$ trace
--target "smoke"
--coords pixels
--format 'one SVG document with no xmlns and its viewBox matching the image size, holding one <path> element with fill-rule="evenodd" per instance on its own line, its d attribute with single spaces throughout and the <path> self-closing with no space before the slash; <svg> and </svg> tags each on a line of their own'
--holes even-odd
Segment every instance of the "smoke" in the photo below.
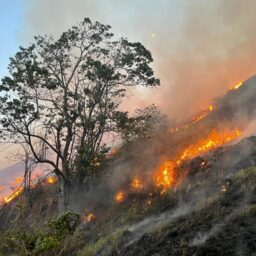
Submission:
<svg viewBox="0 0 256 256">
<path fill-rule="evenodd" d="M 247 137 L 254 136 L 256 135 L 256 120 L 251 121 L 249 124 L 248 124 L 246 128 L 243 132 L 243 136 L 240 138 L 242 139 Z"/>
<path fill-rule="evenodd" d="M 27 12 L 21 36 L 23 42 L 29 42 L 35 34 L 49 34 L 57 35 L 82 19 L 87 16 L 94 20 L 112 25 L 116 37 L 123 36 L 135 41 L 140 41 L 151 50 L 155 61 L 154 66 L 157 76 L 161 78 L 162 86 L 158 89 L 152 89 L 139 88 L 134 90 L 131 96 L 132 102 L 126 105 L 130 110 L 135 107 L 143 107 L 153 102 L 159 105 L 163 111 L 171 117 L 180 120 L 187 117 L 208 104 L 215 97 L 222 94 L 231 86 L 247 78 L 255 73 L 256 67 L 255 59 L 256 55 L 255 34 L 256 17 L 254 11 L 256 7 L 256 2 L 249 0 L 218 0 L 214 1 L 204 0 L 179 0 L 169 1 L 165 0 L 155 1 L 140 0 L 124 1 L 113 0 L 107 1 L 99 0 L 89 1 L 49 0 L 41 1 L 27 0 Z"/>
<path fill-rule="evenodd" d="M 26 11 L 18 38 L 21 45 L 25 45 L 33 41 L 34 36 L 40 34 L 51 34 L 56 37 L 62 32 L 86 17 L 111 25 L 117 38 L 123 36 L 132 41 L 140 41 L 152 52 L 156 74 L 161 80 L 161 86 L 157 88 L 134 88 L 129 94 L 130 99 L 124 102 L 124 107 L 132 111 L 137 108 L 142 108 L 153 103 L 157 104 L 170 119 L 180 121 L 208 105 L 211 100 L 217 96 L 221 95 L 230 87 L 254 74 L 256 69 L 255 59 L 256 55 L 255 34 L 256 17 L 254 11 L 256 7 L 256 2 L 249 0 L 218 0 L 214 1 L 204 0 L 175 0 L 171 1 L 165 0 L 154 1 L 142 0 L 138 1 L 134 0 L 129 1 L 111 0 L 107 1 L 101 0 L 43 0 L 28 0 L 23 4 Z"/>
<path fill-rule="evenodd" d="M 223 226 L 223 224 L 218 224 L 216 225 L 211 229 L 207 232 L 201 233 L 201 232 L 197 234 L 197 236 L 190 242 L 190 246 L 198 246 L 202 245 L 211 237 L 215 235 L 219 232 L 220 232 L 220 231 Z"/>
<path fill-rule="evenodd" d="M 163 213 L 156 216 L 152 216 L 147 218 L 140 222 L 135 224 L 128 228 L 128 232 L 129 238 L 125 246 L 126 247 L 130 246 L 131 245 L 140 239 L 145 233 L 149 233 L 160 228 L 162 224 L 163 225 L 172 221 L 174 221 L 178 218 L 184 216 L 188 214 L 192 211 L 192 205 L 190 204 L 184 204 L 174 209 Z"/>
<path fill-rule="evenodd" d="M 229 226 L 231 221 L 242 211 L 248 207 L 248 196 L 245 192 L 241 201 L 238 206 L 237 205 L 235 210 L 234 210 L 224 218 L 222 222 L 220 223 L 215 224 L 211 229 L 205 232 L 201 231 L 197 233 L 194 239 L 189 242 L 189 246 L 191 247 L 198 246 L 202 246 L 206 241 L 212 237 L 216 236 L 227 226 Z"/>
</svg>

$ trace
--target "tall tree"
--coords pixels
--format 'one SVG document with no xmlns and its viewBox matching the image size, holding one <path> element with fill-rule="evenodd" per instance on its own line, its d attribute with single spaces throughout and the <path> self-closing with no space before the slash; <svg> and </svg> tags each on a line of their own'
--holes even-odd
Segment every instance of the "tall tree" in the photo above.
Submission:
<svg viewBox="0 0 256 256">
<path fill-rule="evenodd" d="M 153 60 L 150 52 L 141 43 L 132 43 L 123 38 L 115 40 L 110 32 L 110 26 L 97 22 L 93 23 L 86 17 L 78 26 L 74 26 L 66 32 L 62 33 L 58 40 L 54 40 L 51 36 L 35 36 L 35 42 L 26 48 L 20 47 L 20 51 L 10 60 L 9 69 L 9 76 L 3 78 L 0 87 L 0 120 L 2 127 L 2 138 L 27 143 L 37 163 L 45 163 L 51 166 L 61 182 L 63 207 L 67 204 L 67 192 L 73 176 L 77 175 L 82 179 L 85 175 L 74 168 L 74 164 L 79 154 L 83 154 L 86 165 L 93 165 L 98 156 L 107 153 L 104 137 L 116 130 L 117 119 L 121 115 L 117 108 L 125 96 L 127 87 L 136 85 L 149 86 L 159 85 L 159 80 L 154 77 L 153 70 L 149 65 Z"/>
</svg>

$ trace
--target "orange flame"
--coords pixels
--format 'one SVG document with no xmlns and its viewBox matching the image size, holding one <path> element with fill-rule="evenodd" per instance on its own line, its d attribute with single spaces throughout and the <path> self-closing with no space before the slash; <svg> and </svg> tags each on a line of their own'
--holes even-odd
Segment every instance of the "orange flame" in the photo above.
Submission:
<svg viewBox="0 0 256 256">
<path fill-rule="evenodd" d="M 86 217 L 85 223 L 88 223 L 94 220 L 95 220 L 96 217 L 93 213 L 89 213 Z"/>
<path fill-rule="evenodd" d="M 175 179 L 174 177 L 175 171 L 175 164 L 172 162 L 167 160 L 160 166 L 156 172 L 155 177 L 154 175 L 153 180 L 156 186 L 161 186 L 165 191 L 167 188 L 171 188 L 175 183 Z"/>
<path fill-rule="evenodd" d="M 24 189 L 22 185 L 22 184 L 24 180 L 22 177 L 17 177 L 13 183 L 12 184 L 12 185 L 14 188 L 13 192 L 5 195 L 3 195 L 2 201 L 1 199 L 0 204 L 2 203 L 3 204 L 8 203 L 15 199 L 16 198 L 22 193 Z"/>
<path fill-rule="evenodd" d="M 179 184 L 180 180 L 177 176 L 176 170 L 182 162 L 186 160 L 191 159 L 203 153 L 205 153 L 215 148 L 219 147 L 236 139 L 241 135 L 241 131 L 237 129 L 229 132 L 218 133 L 216 130 L 212 130 L 209 134 L 206 139 L 200 140 L 197 142 L 188 146 L 172 161 L 168 160 L 163 162 L 157 170 L 153 178 L 155 185 L 163 188 L 163 192 L 170 188 L 174 187 L 175 185 Z"/>
<path fill-rule="evenodd" d="M 135 176 L 137 177 L 134 177 L 131 183 L 131 187 L 135 189 L 139 190 L 143 188 L 143 185 L 140 179 L 138 178 L 140 177 Z"/>
<path fill-rule="evenodd" d="M 15 184 L 19 184 L 23 183 L 24 179 L 21 177 L 17 177 L 15 180 Z"/>
<path fill-rule="evenodd" d="M 20 195 L 23 191 L 24 190 L 23 187 L 21 187 L 17 188 L 11 195 L 5 195 L 3 199 L 3 203 L 8 203 L 12 201 Z"/>
<path fill-rule="evenodd" d="M 116 193 L 115 196 L 115 200 L 117 203 L 121 203 L 125 201 L 125 193 L 122 191 L 120 191 Z"/>
<path fill-rule="evenodd" d="M 53 184 L 57 182 L 58 181 L 57 177 L 53 176 L 49 176 L 46 181 L 47 184 Z"/>
<path fill-rule="evenodd" d="M 199 113 L 195 115 L 189 120 L 181 124 L 176 127 L 171 128 L 170 131 L 171 134 L 176 132 L 182 129 L 187 128 L 196 123 L 207 117 L 209 113 L 217 109 L 217 106 L 215 105 L 209 105 L 209 106 Z"/>
<path fill-rule="evenodd" d="M 242 86 L 243 84 L 242 80 L 241 82 L 240 82 L 234 86 L 229 89 L 231 90 L 236 90 Z"/>
</svg>

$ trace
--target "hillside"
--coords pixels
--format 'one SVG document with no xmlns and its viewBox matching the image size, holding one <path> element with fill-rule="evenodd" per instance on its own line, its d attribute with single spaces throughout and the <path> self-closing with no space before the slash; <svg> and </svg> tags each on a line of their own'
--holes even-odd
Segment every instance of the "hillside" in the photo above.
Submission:
<svg viewBox="0 0 256 256">
<path fill-rule="evenodd" d="M 161 221 L 142 236 L 139 240 L 129 243 L 129 236 L 133 236 L 134 230 L 123 236 L 123 240 L 118 244 L 120 245 L 107 255 L 255 255 L 256 247 L 256 185 L 256 167 L 247 169 L 241 170 L 229 180 L 229 187 L 225 193 L 214 194 L 197 203 L 192 209 L 186 208 L 186 204 L 184 205 L 185 209 L 176 209 L 158 217 Z M 145 221 L 154 222 L 153 218 Z"/>
<path fill-rule="evenodd" d="M 256 239 L 256 199 L 255 195 L 256 189 L 256 153 L 255 149 L 256 138 L 252 137 L 232 146 L 227 147 L 204 156 L 204 161 L 207 161 L 207 167 L 202 169 L 198 166 L 203 159 L 197 158 L 188 163 L 192 170 L 186 183 L 176 191 L 171 191 L 160 200 L 156 198 L 150 209 L 146 209 L 141 201 L 139 205 L 135 203 L 128 206 L 123 205 L 121 209 L 125 211 L 115 222 L 121 222 L 111 235 L 101 229 L 101 236 L 84 248 L 84 255 L 251 255 L 256 249 L 255 243 Z M 105 224 L 110 229 L 109 222 L 114 225 L 113 220 L 110 216 Z M 122 224 L 122 218 L 127 220 Z M 238 151 L 241 157 L 237 157 Z M 116 232 L 119 232 L 117 237 Z"/>
<path fill-rule="evenodd" d="M 211 166 L 204 174 L 200 173 L 191 174 L 189 185 L 185 187 L 186 192 L 181 191 L 176 194 L 180 199 L 176 207 L 172 208 L 165 212 L 145 220 L 141 223 L 129 228 L 127 233 L 123 237 L 119 248 L 112 251 L 109 255 L 253 255 L 256 250 L 256 182 L 256 168 L 255 164 L 256 158 L 256 153 L 255 148 L 256 138 L 252 137 L 243 141 L 237 145 L 227 148 L 222 152 L 218 152 L 220 155 L 212 161 L 213 155 L 205 156 Z M 216 174 L 222 166 L 222 178 L 217 179 Z M 234 156 L 239 152 L 243 152 L 240 159 Z M 140 233 L 141 237 L 136 237 L 136 233 Z M 137 239 L 130 239 L 135 236 Z"/>
<path fill-rule="evenodd" d="M 33 189 L 29 203 L 23 193 L 8 204 L 4 204 L 0 210 L 0 255 L 78 255 L 82 256 L 103 255 L 253 255 L 256 249 L 256 138 L 248 128 L 255 118 L 256 88 L 256 78 L 252 77 L 238 88 L 230 90 L 226 95 L 217 99 L 209 110 L 202 111 L 197 118 L 166 131 L 160 132 L 154 137 L 138 140 L 120 149 L 109 161 L 108 167 L 101 172 L 97 179 L 88 180 L 82 187 L 76 188 L 72 191 L 69 209 L 79 215 L 65 215 L 54 221 L 61 226 L 45 225 L 52 218 L 58 216 L 57 203 L 58 188 L 56 184 L 41 184 Z M 68 232 L 63 230 L 62 220 L 68 227 Z M 79 221 L 73 219 L 79 216 Z"/>
<path fill-rule="evenodd" d="M 119 205 L 113 204 L 105 208 L 99 206 L 95 210 L 96 218 L 90 222 L 83 222 L 74 234 L 65 241 L 66 250 L 63 255 L 187 255 L 253 255 L 256 249 L 255 245 L 256 233 L 256 184 L 256 137 L 250 137 L 236 144 L 222 148 L 188 162 L 191 171 L 185 183 L 175 191 L 170 191 L 163 196 L 151 195 L 151 203 L 148 205 L 148 198 L 145 194 L 131 196 L 129 200 Z M 37 227 L 36 220 L 43 226 L 42 219 L 49 218 L 54 214 L 54 204 L 49 203 L 55 192 L 45 188 L 45 193 L 39 192 L 37 201 L 25 221 Z M 202 160 L 208 163 L 203 168 L 199 167 Z M 8 219 L 1 211 L 1 221 Z M 50 254 L 34 254 L 38 255 L 52 255 Z M 10 213 L 10 208 L 5 209 Z M 47 211 L 46 206 L 50 207 Z"/>
</svg>

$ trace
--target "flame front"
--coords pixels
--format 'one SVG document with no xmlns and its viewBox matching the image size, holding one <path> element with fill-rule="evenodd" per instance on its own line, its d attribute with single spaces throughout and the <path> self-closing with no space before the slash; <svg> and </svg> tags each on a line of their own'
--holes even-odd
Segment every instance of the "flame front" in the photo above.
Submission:
<svg viewBox="0 0 256 256">
<path fill-rule="evenodd" d="M 14 191 L 11 193 L 4 195 L 2 201 L 3 204 L 8 203 L 15 199 L 16 198 L 22 193 L 24 189 L 22 185 L 22 184 L 24 180 L 22 177 L 17 177 L 13 183 L 12 186 L 14 187 Z M 0 203 L 1 205 L 1 201 Z"/>
<path fill-rule="evenodd" d="M 10 195 L 5 195 L 3 199 L 3 203 L 8 203 L 10 202 L 19 196 L 23 191 L 24 190 L 23 187 L 18 187 L 20 188 L 15 189 L 13 193 Z"/>
<path fill-rule="evenodd" d="M 179 160 L 184 160 L 192 158 L 197 156 L 200 154 L 208 152 L 208 151 L 218 147 L 223 146 L 222 145 L 234 140 L 240 136 L 241 135 L 241 131 L 237 129 L 236 130 L 228 132 L 224 132 L 220 133 L 215 130 L 211 131 L 206 139 L 200 140 L 197 142 L 188 146 L 181 154 L 179 157 Z"/>
<path fill-rule="evenodd" d="M 210 112 L 217 110 L 217 106 L 215 105 L 209 105 L 208 107 L 204 109 L 199 113 L 195 115 L 189 120 L 175 127 L 172 127 L 170 130 L 170 134 L 175 133 L 182 129 L 188 128 L 192 125 L 202 120 L 207 117 Z"/>
<path fill-rule="evenodd" d="M 234 86 L 229 89 L 231 90 L 236 90 L 242 86 L 243 84 L 242 80 L 241 82 L 240 82 Z"/>
<path fill-rule="evenodd" d="M 206 139 L 199 140 L 195 143 L 188 146 L 178 154 L 176 158 L 172 161 L 168 160 L 164 161 L 157 170 L 153 178 L 154 184 L 158 187 L 163 187 L 163 192 L 173 187 L 178 184 L 179 184 L 181 177 L 177 177 L 177 173 L 176 170 L 182 162 L 186 160 L 191 159 L 199 155 L 207 152 L 215 148 L 219 147 L 236 139 L 241 135 L 241 131 L 237 129 L 229 132 L 218 133 L 216 130 L 212 130 L 209 134 Z"/>
</svg>

